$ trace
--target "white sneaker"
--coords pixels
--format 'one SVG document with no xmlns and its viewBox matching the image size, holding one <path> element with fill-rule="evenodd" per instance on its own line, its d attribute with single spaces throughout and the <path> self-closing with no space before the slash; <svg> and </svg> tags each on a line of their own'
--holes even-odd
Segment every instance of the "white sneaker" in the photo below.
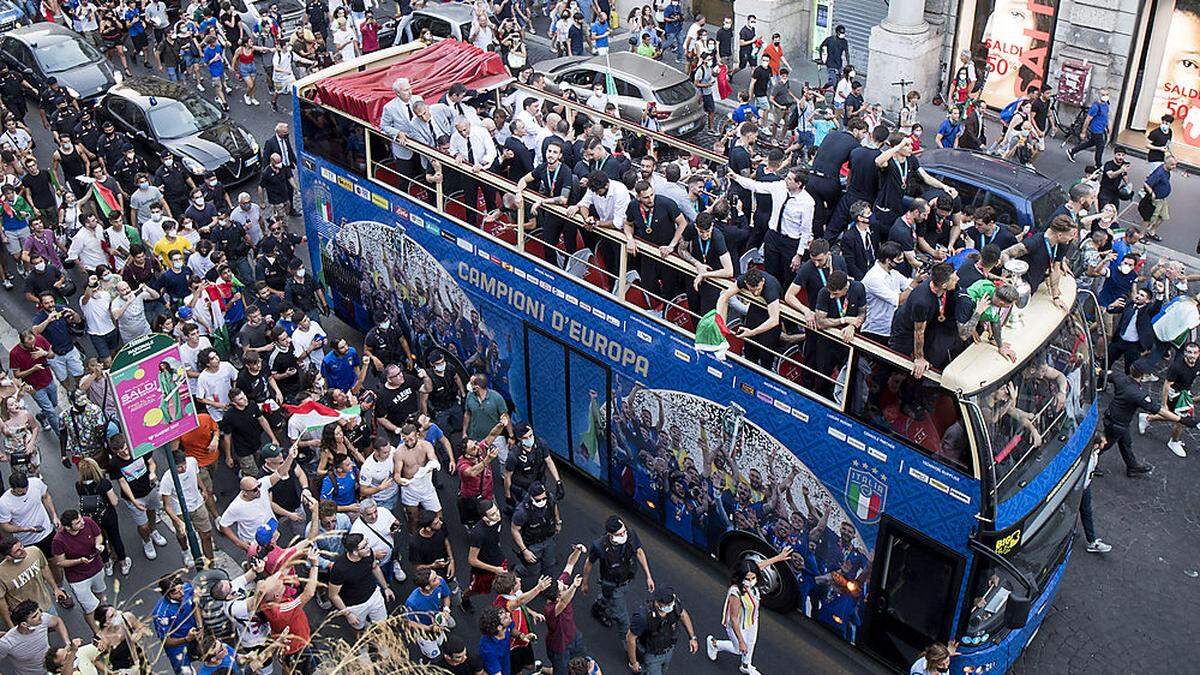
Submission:
<svg viewBox="0 0 1200 675">
<path fill-rule="evenodd" d="M 393 562 L 393 573 L 395 581 L 399 582 L 403 582 L 407 579 L 407 575 L 399 562 Z"/>
<path fill-rule="evenodd" d="M 127 557 L 122 560 L 120 568 L 120 574 L 123 576 L 127 576 L 131 570 L 132 564 L 132 558 Z"/>
<path fill-rule="evenodd" d="M 746 675 L 761 675 L 755 666 L 750 665 L 748 666 L 740 666 L 739 668 L 740 672 Z"/>
<path fill-rule="evenodd" d="M 203 92 L 205 91 L 205 88 L 201 82 L 197 81 L 196 83 L 196 87 L 198 91 Z"/>
<path fill-rule="evenodd" d="M 156 530 L 152 530 L 150 535 L 152 543 L 157 546 L 165 546 L 167 542 L 166 538 L 160 533 Z"/>
<path fill-rule="evenodd" d="M 1185 447 L 1182 441 L 1172 440 L 1166 443 L 1167 447 L 1178 457 L 1185 458 L 1186 454 Z"/>
<path fill-rule="evenodd" d="M 1087 552 L 1101 554 L 1106 553 L 1112 550 L 1112 546 L 1104 542 L 1100 539 L 1090 542 L 1086 548 Z"/>
<path fill-rule="evenodd" d="M 114 576 L 114 564 L 111 560 L 105 563 L 104 568 L 106 576 L 110 577 Z"/>
<path fill-rule="evenodd" d="M 154 545 L 151 541 L 145 541 L 143 547 L 144 553 L 147 559 L 151 560 L 155 560 L 157 557 L 157 552 Z"/>
<path fill-rule="evenodd" d="M 709 660 L 715 662 L 717 658 L 718 652 L 715 638 L 710 634 L 706 636 L 706 649 Z"/>
<path fill-rule="evenodd" d="M 184 551 L 183 559 L 185 567 L 190 568 L 188 569 L 195 567 L 195 561 L 193 556 L 190 551 Z"/>
<path fill-rule="evenodd" d="M 252 105 L 252 101 L 250 97 L 247 95 L 243 95 L 243 100 L 246 105 Z"/>
<path fill-rule="evenodd" d="M 259 100 L 255 98 L 251 98 L 250 100 L 252 105 L 257 106 L 261 105 L 260 101 Z"/>
<path fill-rule="evenodd" d="M 1145 434 L 1149 424 L 1148 413 L 1138 413 L 1138 434 Z"/>
</svg>

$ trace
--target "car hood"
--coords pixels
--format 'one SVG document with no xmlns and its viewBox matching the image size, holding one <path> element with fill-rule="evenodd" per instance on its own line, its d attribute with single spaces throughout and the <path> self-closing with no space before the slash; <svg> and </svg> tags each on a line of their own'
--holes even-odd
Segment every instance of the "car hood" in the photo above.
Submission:
<svg viewBox="0 0 1200 675">
<path fill-rule="evenodd" d="M 61 85 L 72 88 L 80 98 L 85 99 L 104 94 L 115 82 L 112 67 L 106 62 L 88 63 L 66 71 L 51 74 L 56 78 Z"/>
<path fill-rule="evenodd" d="M 239 124 L 226 120 L 197 134 L 177 139 L 167 139 L 162 141 L 164 146 L 174 152 L 191 158 L 201 163 L 208 170 L 213 170 L 233 158 L 242 158 L 254 153 L 247 139 L 248 134 Z"/>
</svg>

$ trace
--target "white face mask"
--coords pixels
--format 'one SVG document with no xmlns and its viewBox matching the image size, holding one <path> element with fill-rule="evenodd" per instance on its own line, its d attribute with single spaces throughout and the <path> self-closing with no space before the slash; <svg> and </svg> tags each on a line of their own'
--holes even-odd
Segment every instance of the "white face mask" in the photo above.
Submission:
<svg viewBox="0 0 1200 675">
<path fill-rule="evenodd" d="M 618 545 L 622 545 L 626 542 L 628 538 L 628 534 L 614 535 L 611 536 L 611 540 L 614 544 Z"/>
<path fill-rule="evenodd" d="M 1160 125 L 1160 129 L 1164 132 L 1168 132 L 1170 129 L 1170 125 L 1165 123 L 1161 124 Z"/>
<path fill-rule="evenodd" d="M 151 214 L 150 219 L 153 222 L 160 222 L 163 218 L 163 214 L 160 212 L 155 212 Z"/>
<path fill-rule="evenodd" d="M 46 267 L 46 262 L 39 262 L 34 265 L 35 270 L 39 272 L 45 271 Z"/>
<path fill-rule="evenodd" d="M 305 277 L 306 272 L 305 268 L 299 268 L 296 273 L 297 277 L 301 279 Z"/>
<path fill-rule="evenodd" d="M 164 166 L 169 167 L 173 166 L 174 162 L 174 158 L 168 158 L 163 160 L 163 162 Z"/>
<path fill-rule="evenodd" d="M 434 366 L 434 371 L 440 374 L 446 371 L 446 363 L 441 363 Z"/>
<path fill-rule="evenodd" d="M 532 502 L 533 506 L 537 508 L 544 508 L 548 503 L 547 499 L 543 499 L 539 500 L 535 499 Z"/>
<path fill-rule="evenodd" d="M 198 208 L 203 208 L 205 204 L 205 199 L 201 197 L 202 198 L 193 199 L 192 201 L 194 205 Z"/>
</svg>

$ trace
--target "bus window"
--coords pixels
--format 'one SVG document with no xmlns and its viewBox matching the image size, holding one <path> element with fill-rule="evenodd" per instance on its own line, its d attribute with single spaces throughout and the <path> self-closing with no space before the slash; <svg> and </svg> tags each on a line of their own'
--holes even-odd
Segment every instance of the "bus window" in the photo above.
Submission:
<svg viewBox="0 0 1200 675">
<path fill-rule="evenodd" d="M 304 150 L 364 178 L 366 177 L 365 128 L 348 119 L 323 109 L 303 99 L 297 99 L 300 105 L 301 131 Z"/>
<path fill-rule="evenodd" d="M 970 473 L 971 467 L 967 439 L 958 401 L 953 394 L 926 380 L 916 380 L 909 371 L 861 350 L 856 350 L 856 368 L 848 411 L 857 420 L 904 443 L 961 472 Z"/>
<path fill-rule="evenodd" d="M 1004 382 L 974 397 L 979 407 L 991 442 L 990 455 L 1001 500 L 1020 489 L 1025 480 L 1045 468 L 1043 463 L 1054 457 L 1081 421 L 1095 396 L 1094 378 L 1090 366 L 1092 355 L 1085 318 L 1078 307 L 1051 339 Z"/>
</svg>

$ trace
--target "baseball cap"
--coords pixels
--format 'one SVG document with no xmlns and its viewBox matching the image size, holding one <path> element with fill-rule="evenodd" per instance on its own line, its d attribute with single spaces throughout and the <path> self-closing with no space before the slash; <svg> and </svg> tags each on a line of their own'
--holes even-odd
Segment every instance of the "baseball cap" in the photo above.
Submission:
<svg viewBox="0 0 1200 675">
<path fill-rule="evenodd" d="M 655 602 L 659 604 L 668 604 L 675 601 L 676 597 L 673 587 L 669 586 L 658 588 L 654 595 Z"/>
<path fill-rule="evenodd" d="M 537 496 L 546 494 L 546 489 L 543 483 L 539 481 L 535 481 L 528 487 L 527 494 L 531 496 Z"/>
<path fill-rule="evenodd" d="M 606 528 L 606 532 L 611 534 L 619 531 L 624 525 L 619 516 L 613 515 L 607 519 L 605 527 Z"/>
<path fill-rule="evenodd" d="M 194 313 L 192 308 L 187 306 L 182 306 L 177 311 L 177 316 L 179 319 L 186 320 L 191 319 Z"/>
<path fill-rule="evenodd" d="M 283 450 L 282 447 L 274 443 L 269 442 L 262 445 L 259 451 L 260 458 L 264 459 L 269 459 L 283 454 Z"/>
<path fill-rule="evenodd" d="M 255 537 L 257 543 L 261 546 L 266 546 L 270 544 L 278 528 L 278 522 L 276 518 L 272 518 L 257 529 Z"/>
</svg>

